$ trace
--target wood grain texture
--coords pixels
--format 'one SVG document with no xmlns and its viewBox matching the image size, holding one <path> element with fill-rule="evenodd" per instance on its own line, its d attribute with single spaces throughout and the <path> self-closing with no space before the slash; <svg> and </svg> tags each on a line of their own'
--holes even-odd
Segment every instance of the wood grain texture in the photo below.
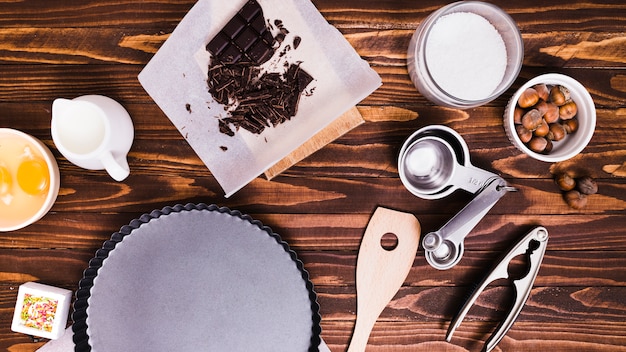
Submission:
<svg viewBox="0 0 626 352">
<path fill-rule="evenodd" d="M 36 223 L 16 232 L 0 233 L 0 350 L 33 352 L 44 343 L 9 330 L 18 286 L 27 281 L 37 281 L 73 290 L 94 253 L 111 234 L 142 214 L 172 204 L 192 202 L 216 203 L 247 213 L 274 229 L 295 250 L 309 272 L 321 305 L 323 337 L 333 352 L 346 351 L 356 320 L 355 266 L 362 237 L 373 210 L 380 206 L 416 215 L 424 233 L 438 229 L 471 199 L 471 195 L 459 191 L 443 200 L 425 201 L 410 195 L 397 176 L 397 154 L 405 138 L 420 127 L 441 123 L 456 129 L 468 143 L 474 165 L 497 172 L 520 191 L 504 196 L 466 239 L 464 257 L 457 267 L 443 273 L 429 267 L 420 248 L 404 285 L 381 314 L 371 334 L 367 351 L 478 351 L 503 315 L 512 291 L 507 282 L 496 282 L 481 296 L 449 344 L 444 342 L 446 328 L 472 287 L 511 244 L 536 225 L 543 225 L 551 232 L 547 252 L 530 297 L 518 319 L 496 350 L 505 351 L 626 351 L 626 71 L 626 4 L 620 0 L 551 2 L 530 0 L 491 2 L 505 9 L 517 23 L 524 39 L 524 66 L 510 90 L 486 106 L 463 111 L 435 106 L 418 93 L 410 81 L 406 66 L 406 51 L 413 32 L 426 16 L 445 4 L 441 1 L 387 0 L 312 0 L 321 12 L 381 77 L 384 84 L 357 106 L 365 122 L 269 181 L 261 176 L 226 200 L 220 187 L 181 135 L 141 87 L 136 77 L 195 2 L 188 0 L 90 0 L 86 1 L 0 0 L 0 126 L 22 130 L 41 139 L 54 153 L 61 170 L 61 191 L 52 211 Z M 533 160 L 513 148 L 501 126 L 504 107 L 517 87 L 533 77 L 546 72 L 564 73 L 580 81 L 589 91 L 597 108 L 597 128 L 589 145 L 578 157 L 554 165 Z M 129 156 L 131 177 L 119 184 L 102 172 L 82 170 L 62 158 L 50 137 L 50 112 L 53 99 L 87 94 L 102 94 L 116 99 L 126 107 L 134 120 L 136 138 Z M 590 197 L 588 206 L 580 211 L 568 208 L 551 178 L 563 169 L 591 175 L 598 180 L 599 193 Z M 513 263 L 517 269 L 524 265 L 520 258 Z"/>
</svg>

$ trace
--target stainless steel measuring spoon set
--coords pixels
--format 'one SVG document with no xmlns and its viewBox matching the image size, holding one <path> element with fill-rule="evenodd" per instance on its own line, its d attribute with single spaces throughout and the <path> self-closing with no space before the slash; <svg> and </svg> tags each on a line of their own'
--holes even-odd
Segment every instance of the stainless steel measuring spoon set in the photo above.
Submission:
<svg viewBox="0 0 626 352">
<path fill-rule="evenodd" d="M 467 144 L 457 132 L 447 126 L 436 125 L 423 128 L 412 134 L 403 145 L 399 154 L 398 167 L 400 177 L 405 187 L 413 194 L 424 199 L 440 199 L 459 189 L 475 194 L 475 198 L 438 230 L 423 236 L 422 243 L 428 263 L 433 267 L 440 270 L 450 269 L 461 260 L 464 250 L 464 239 L 503 195 L 516 189 L 507 185 L 506 181 L 497 175 L 471 165 Z"/>
</svg>

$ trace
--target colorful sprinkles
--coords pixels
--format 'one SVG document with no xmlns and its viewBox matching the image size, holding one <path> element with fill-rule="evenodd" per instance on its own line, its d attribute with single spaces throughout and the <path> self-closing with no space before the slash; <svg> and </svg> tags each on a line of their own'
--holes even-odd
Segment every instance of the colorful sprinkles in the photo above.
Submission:
<svg viewBox="0 0 626 352">
<path fill-rule="evenodd" d="M 56 314 L 58 305 L 58 300 L 47 297 L 31 295 L 32 294 L 25 294 L 24 296 L 21 314 L 21 321 L 24 326 L 37 329 L 42 331 L 51 332 Z"/>
</svg>

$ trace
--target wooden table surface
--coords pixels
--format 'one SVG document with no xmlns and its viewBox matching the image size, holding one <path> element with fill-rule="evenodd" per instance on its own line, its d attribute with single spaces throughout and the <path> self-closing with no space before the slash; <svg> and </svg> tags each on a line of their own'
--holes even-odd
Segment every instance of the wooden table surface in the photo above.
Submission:
<svg viewBox="0 0 626 352">
<path fill-rule="evenodd" d="M 357 105 L 366 122 L 269 182 L 261 176 L 230 198 L 224 198 L 221 188 L 180 134 L 138 83 L 137 75 L 193 5 L 195 1 L 65 0 L 0 1 L 0 126 L 18 129 L 42 139 L 57 158 L 61 173 L 61 189 L 55 205 L 43 219 L 19 231 L 0 233 L 0 350 L 32 352 L 44 343 L 9 330 L 18 286 L 30 280 L 74 290 L 90 258 L 112 233 L 143 213 L 177 203 L 215 203 L 250 214 L 278 232 L 300 256 L 311 275 L 321 306 L 323 337 L 333 352 L 346 350 L 356 318 L 355 266 L 360 241 L 372 212 L 379 206 L 416 214 L 425 233 L 437 229 L 468 202 L 472 196 L 461 191 L 441 200 L 425 201 L 410 194 L 399 181 L 396 160 L 401 143 L 416 129 L 433 124 L 446 124 L 466 139 L 474 165 L 500 174 L 520 192 L 505 195 L 466 239 L 464 259 L 450 271 L 439 271 L 429 267 L 420 248 L 404 285 L 381 315 L 370 338 L 369 351 L 479 351 L 507 307 L 513 290 L 503 281 L 489 287 L 456 333 L 452 344 L 444 342 L 445 331 L 474 283 L 482 277 L 502 252 L 535 225 L 548 227 L 550 239 L 544 261 L 525 308 L 497 349 L 505 351 L 626 351 L 626 4 L 621 0 L 587 1 L 493 1 L 517 20 L 525 45 L 524 67 L 510 90 L 488 105 L 464 111 L 436 106 L 420 95 L 411 83 L 406 68 L 406 51 L 411 35 L 425 17 L 446 3 L 432 0 L 312 0 L 326 19 L 335 26 L 382 77 L 383 86 Z M 529 79 L 546 72 L 566 73 L 587 87 L 596 104 L 598 123 L 590 144 L 579 156 L 555 165 L 530 159 L 514 148 L 505 135 L 502 123 L 503 108 L 516 88 Z M 102 171 L 86 171 L 71 164 L 57 151 L 50 134 L 51 102 L 58 97 L 71 98 L 86 94 L 103 94 L 123 103 L 133 118 L 136 137 L 129 156 L 131 174 L 124 182 L 115 182 Z M 579 211 L 567 207 L 553 181 L 554 172 L 567 169 L 588 173 L 598 180 L 599 193 L 590 197 L 587 207 Z"/>
</svg>

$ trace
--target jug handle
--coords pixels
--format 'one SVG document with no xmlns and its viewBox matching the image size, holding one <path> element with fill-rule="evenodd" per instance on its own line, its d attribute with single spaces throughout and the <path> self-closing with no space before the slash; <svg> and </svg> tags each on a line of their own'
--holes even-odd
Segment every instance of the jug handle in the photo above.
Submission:
<svg viewBox="0 0 626 352">
<path fill-rule="evenodd" d="M 115 159 L 110 151 L 106 151 L 101 155 L 101 160 L 107 172 L 111 177 L 117 181 L 121 181 L 125 179 L 130 173 L 129 165 L 125 157 Z"/>
</svg>

